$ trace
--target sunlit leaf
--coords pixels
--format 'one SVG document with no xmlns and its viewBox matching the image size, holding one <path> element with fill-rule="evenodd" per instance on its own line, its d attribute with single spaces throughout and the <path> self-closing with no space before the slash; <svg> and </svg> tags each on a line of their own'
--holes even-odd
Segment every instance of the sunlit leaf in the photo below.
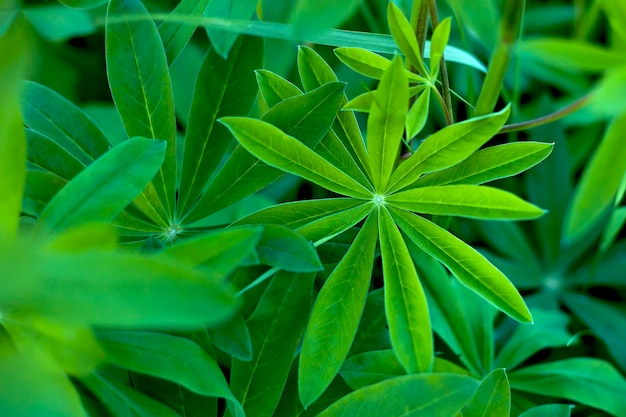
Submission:
<svg viewBox="0 0 626 417">
<path fill-rule="evenodd" d="M 505 416 L 510 414 L 511 406 L 511 394 L 505 370 L 501 368 L 495 370 L 488 374 L 478 387 L 474 395 L 466 405 L 463 411 L 463 417 Z"/>
</svg>

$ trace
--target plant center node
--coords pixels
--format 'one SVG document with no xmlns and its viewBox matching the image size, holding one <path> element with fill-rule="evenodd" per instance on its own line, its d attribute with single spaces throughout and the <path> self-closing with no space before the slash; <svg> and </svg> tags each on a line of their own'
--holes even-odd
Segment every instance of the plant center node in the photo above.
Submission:
<svg viewBox="0 0 626 417">
<path fill-rule="evenodd" d="M 378 207 L 383 206 L 385 202 L 385 200 L 384 196 L 375 194 L 373 200 L 374 204 Z"/>
<path fill-rule="evenodd" d="M 173 223 L 175 224 L 172 224 L 167 228 L 163 231 L 162 236 L 164 239 L 166 243 L 168 243 L 172 242 L 176 239 L 177 235 L 181 233 L 182 229 L 177 223 Z"/>
</svg>

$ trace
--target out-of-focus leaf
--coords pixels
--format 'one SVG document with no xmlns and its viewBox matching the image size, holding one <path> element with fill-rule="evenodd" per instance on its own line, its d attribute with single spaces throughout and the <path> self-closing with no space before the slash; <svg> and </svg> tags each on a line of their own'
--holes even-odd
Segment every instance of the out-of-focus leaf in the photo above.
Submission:
<svg viewBox="0 0 626 417">
<path fill-rule="evenodd" d="M 158 171 L 165 154 L 165 142 L 135 138 L 117 146 L 80 173 L 58 193 L 54 197 L 46 207 L 39 217 L 40 228 L 52 231 L 59 231 L 69 227 L 96 221 L 108 222 L 113 220 L 145 187 Z"/>
<path fill-rule="evenodd" d="M 307 407 L 319 398 L 335 377 L 347 355 L 357 330 L 370 284 L 377 236 L 377 226 L 376 215 L 371 215 L 365 223 L 343 259 L 331 274 L 317 296 L 306 331 L 304 335 L 299 365 L 299 395 L 303 405 Z"/>
<path fill-rule="evenodd" d="M 209 337 L 214 345 L 223 351 L 242 361 L 251 361 L 253 353 L 252 349 L 250 332 L 244 319 L 241 315 L 237 314 L 232 319 L 218 327 L 209 330 Z"/>
<path fill-rule="evenodd" d="M 466 402 L 472 395 L 478 384 L 476 380 L 467 376 L 442 373 L 437 374 L 423 373 L 422 374 L 402 376 L 390 379 L 358 390 L 344 397 L 319 414 L 319 417 L 341 416 L 346 417 L 358 414 L 397 417 L 410 415 L 415 417 L 452 416 L 458 415 Z"/>
<path fill-rule="evenodd" d="M 258 2 L 257 0 L 209 0 L 208 5 L 204 11 L 204 16 L 214 19 L 216 18 L 228 21 L 247 21 L 253 16 Z M 207 27 L 206 29 L 212 46 L 223 59 L 227 58 L 231 49 L 236 41 L 239 34 L 236 32 L 223 31 L 216 28 Z"/>
<path fill-rule="evenodd" d="M 60 42 L 65 41 L 71 38 L 91 35 L 96 32 L 96 28 L 89 13 L 85 11 L 73 9 L 57 4 L 41 5 L 26 7 L 21 11 L 37 32 L 44 38 L 52 42 Z"/>
<path fill-rule="evenodd" d="M 156 191 L 169 219 L 173 215 L 176 193 L 176 126 L 172 87 L 164 48 L 157 29 L 148 12 L 139 0 L 111 0 L 108 7 L 105 38 L 107 73 L 112 96 L 129 137 L 139 136 L 162 140 L 167 143 L 165 158 L 159 174 L 154 181 Z"/>
<path fill-rule="evenodd" d="M 518 390 L 575 401 L 604 411 L 617 416 L 626 415 L 626 404 L 624 400 L 626 396 L 626 379 L 609 363 L 599 359 L 579 357 L 534 365 L 509 373 L 509 381 L 512 388 Z"/>
<path fill-rule="evenodd" d="M 556 417 L 571 417 L 571 411 L 574 407 L 573 405 L 559 404 L 547 404 L 545 405 L 537 406 L 530 409 L 519 415 L 519 417 L 543 417 L 547 416 Z"/>
<path fill-rule="evenodd" d="M 293 23 L 296 36 L 303 38 L 321 33 L 327 30 L 338 26 L 350 17 L 356 11 L 363 0 L 348 0 L 338 3 L 332 0 L 297 0 L 291 11 L 290 21 Z"/>
</svg>

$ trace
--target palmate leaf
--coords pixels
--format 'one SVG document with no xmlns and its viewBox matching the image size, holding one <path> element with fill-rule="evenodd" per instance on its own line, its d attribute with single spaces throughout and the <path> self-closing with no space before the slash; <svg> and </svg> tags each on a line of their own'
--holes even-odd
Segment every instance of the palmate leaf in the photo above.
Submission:
<svg viewBox="0 0 626 417">
<path fill-rule="evenodd" d="M 77 225 L 95 221 L 111 222 L 145 187 L 158 171 L 165 155 L 165 142 L 138 138 L 133 138 L 117 146 L 80 173 L 60 191 L 54 196 L 39 217 L 38 226 L 41 230 L 58 231 Z"/>
<path fill-rule="evenodd" d="M 448 215 L 482 219 L 500 219 L 513 220 L 534 219 L 545 213 L 543 210 L 511 193 L 495 188 L 471 185 L 447 185 L 443 186 L 436 186 L 422 187 L 399 192 L 384 198 L 390 205 L 423 214 Z"/>
<path fill-rule="evenodd" d="M 431 369 L 434 358 L 434 349 L 427 303 L 424 292 L 418 278 L 405 243 L 399 231 L 387 209 L 383 208 L 379 210 L 379 229 L 380 243 L 383 265 L 383 273 L 385 297 L 385 310 L 388 323 L 392 346 L 400 362 L 408 373 L 426 372 Z"/>
<path fill-rule="evenodd" d="M 223 126 L 214 122 L 220 117 L 228 115 L 239 116 L 247 114 L 252 106 L 256 97 L 256 85 L 253 70 L 262 66 L 263 52 L 263 42 L 256 38 L 246 37 L 239 40 L 233 47 L 228 59 L 224 60 L 214 49 L 210 50 L 205 57 L 199 72 L 195 87 L 186 134 L 178 204 L 180 217 L 195 211 L 194 204 L 204 189 L 208 180 L 219 165 L 232 140 Z"/>
<path fill-rule="evenodd" d="M 304 337 L 300 357 L 298 382 L 300 399 L 305 408 L 314 402 L 330 384 L 340 368 L 348 353 L 354 338 L 365 303 L 370 282 L 377 236 L 377 216 L 371 215 L 365 223 L 345 256 L 326 281 L 316 299 Z"/>
<path fill-rule="evenodd" d="M 224 376 L 215 359 L 208 355 L 199 345 L 188 339 L 161 333 L 140 331 L 124 331 L 102 330 L 97 333 L 98 339 L 106 353 L 109 361 L 117 365 L 130 370 L 147 374 L 175 382 L 198 394 L 225 398 L 235 411 L 233 415 L 240 416 L 244 415 L 243 409 L 231 392 Z"/>
<path fill-rule="evenodd" d="M 286 272 L 279 272 L 271 281 L 253 314 L 248 321 L 252 341 L 253 361 L 241 361 L 234 358 L 231 370 L 231 390 L 243 405 L 248 416 L 272 415 L 277 405 L 286 382 L 297 347 L 310 313 L 313 283 L 315 274 L 297 274 Z"/>
<path fill-rule="evenodd" d="M 461 162 L 446 169 L 422 176 L 412 186 L 419 187 L 431 185 L 466 184 L 479 184 L 515 175 L 524 171 L 536 165 L 550 155 L 554 146 L 554 143 L 530 142 L 517 142 L 494 146 L 477 151 Z"/>
<path fill-rule="evenodd" d="M 422 174 L 441 170 L 452 166 L 464 160 L 476 151 L 499 131 L 509 116 L 510 106 L 498 113 L 467 120 L 444 128 L 427 138 L 413 155 L 397 167 L 389 181 L 387 192 L 393 192 L 409 186 L 417 180 Z"/>
<path fill-rule="evenodd" d="M 413 214 L 404 211 L 391 208 L 394 219 L 405 234 L 419 247 L 433 257 L 441 262 L 465 285 L 510 316 L 521 322 L 532 322 L 532 317 L 520 294 L 505 276 L 478 252 L 453 235 L 433 223 Z"/>
<path fill-rule="evenodd" d="M 373 178 L 375 190 L 380 194 L 385 190 L 398 156 L 408 110 L 408 82 L 404 72 L 402 61 L 400 57 L 396 57 L 382 77 L 373 99 L 368 120 L 367 148 L 372 166 Z"/>
<path fill-rule="evenodd" d="M 261 160 L 270 165 L 312 181 L 321 186 L 337 193 L 357 198 L 367 198 L 371 196 L 371 192 L 362 185 L 325 160 L 296 139 L 287 135 L 279 129 L 261 120 L 233 117 L 227 117 L 220 120 L 247 150 Z"/>
<path fill-rule="evenodd" d="M 358 390 L 344 397 L 319 414 L 319 417 L 345 417 L 357 415 L 377 415 L 391 417 L 407 416 L 416 417 L 435 417 L 454 416 L 458 415 L 467 401 L 472 395 L 479 382 L 468 376 L 445 373 L 424 373 L 420 374 L 396 377 Z"/>
<path fill-rule="evenodd" d="M 368 202 L 344 211 L 327 215 L 324 217 L 297 228 L 298 233 L 308 239 L 312 240 L 316 247 L 340 234 L 354 226 L 366 217 L 372 209 L 373 204 Z"/>
<path fill-rule="evenodd" d="M 149 14 L 139 0 L 112 0 L 108 7 L 105 40 L 106 50 L 107 72 L 111 94 L 129 137 L 139 136 L 162 140 L 167 143 L 165 159 L 159 173 L 154 181 L 156 192 L 165 208 L 165 215 L 168 220 L 173 216 L 174 211 L 176 184 L 176 127 L 173 96 L 165 51 L 156 27 Z M 129 15 L 142 16 L 143 20 L 130 20 Z"/>
</svg>

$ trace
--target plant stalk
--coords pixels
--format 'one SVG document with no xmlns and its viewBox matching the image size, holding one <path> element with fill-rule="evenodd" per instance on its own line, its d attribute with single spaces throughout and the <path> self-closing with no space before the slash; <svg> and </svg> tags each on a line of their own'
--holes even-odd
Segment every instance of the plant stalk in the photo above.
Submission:
<svg viewBox="0 0 626 417">
<path fill-rule="evenodd" d="M 449 125 L 454 123 L 454 117 L 452 107 L 452 103 L 450 91 L 450 86 L 448 73 L 445 58 L 445 53 L 443 53 L 440 62 L 440 71 L 442 82 L 443 97 L 444 99 L 446 110 L 447 108 L 446 114 L 447 124 Z M 437 9 L 436 0 L 430 0 L 430 14 L 433 28 L 433 32 L 439 24 L 438 13 Z"/>
</svg>

